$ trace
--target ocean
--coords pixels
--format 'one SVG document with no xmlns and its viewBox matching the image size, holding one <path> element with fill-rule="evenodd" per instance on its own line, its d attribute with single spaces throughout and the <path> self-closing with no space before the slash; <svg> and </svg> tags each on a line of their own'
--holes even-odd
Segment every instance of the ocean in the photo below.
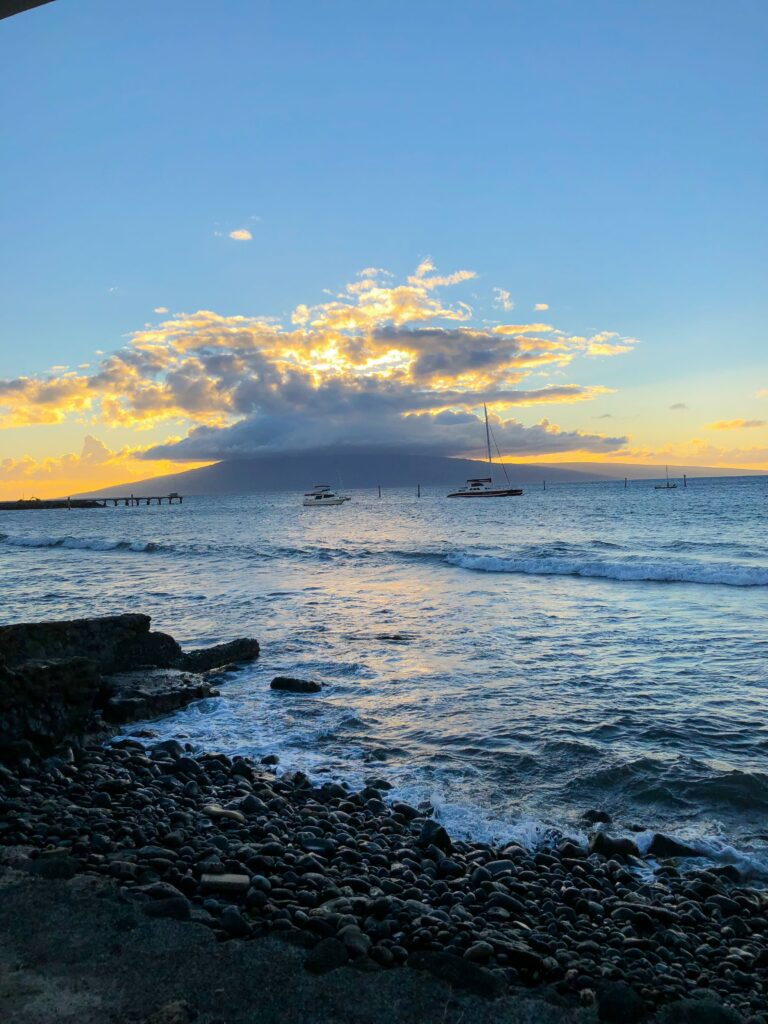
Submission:
<svg viewBox="0 0 768 1024">
<path fill-rule="evenodd" d="M 142 611 L 190 648 L 251 634 L 262 642 L 261 658 L 223 681 L 220 695 L 150 725 L 158 737 L 182 737 L 201 749 L 257 756 L 278 753 L 281 770 L 302 769 L 315 779 L 387 779 L 398 796 L 413 803 L 429 800 L 453 834 L 488 840 L 520 839 L 533 846 L 561 833 L 584 840 L 586 810 L 607 810 L 617 834 L 631 834 L 642 848 L 656 830 L 691 841 L 712 860 L 735 863 L 755 878 L 768 878 L 768 551 L 765 544 L 768 478 L 693 479 L 686 490 L 656 491 L 649 482 L 556 485 L 515 498 L 447 501 L 443 491 L 351 491 L 354 500 L 341 507 L 305 510 L 297 493 L 185 499 L 181 506 L 2 513 L 0 520 L 0 587 L 3 622 Z M 268 682 L 280 673 L 322 680 L 323 693 L 310 697 L 271 692 Z"/>
</svg>

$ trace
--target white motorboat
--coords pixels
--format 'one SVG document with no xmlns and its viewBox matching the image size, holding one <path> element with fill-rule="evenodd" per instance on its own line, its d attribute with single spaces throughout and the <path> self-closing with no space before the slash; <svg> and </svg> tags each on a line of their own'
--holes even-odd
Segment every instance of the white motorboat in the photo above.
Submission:
<svg viewBox="0 0 768 1024">
<path fill-rule="evenodd" d="M 488 477 L 468 479 L 466 485 L 446 495 L 450 498 L 482 498 L 508 496 L 518 496 L 523 494 L 523 489 L 509 487 L 510 483 L 505 466 L 502 464 L 508 487 L 494 485 L 492 476 L 493 466 L 491 451 L 491 434 L 486 404 L 484 405 L 488 464 L 490 473 Z"/>
<path fill-rule="evenodd" d="M 338 506 L 351 500 L 350 496 L 340 494 L 333 491 L 328 485 L 315 485 L 312 491 L 305 493 L 303 499 L 303 506 L 316 508 L 325 507 Z"/>
</svg>

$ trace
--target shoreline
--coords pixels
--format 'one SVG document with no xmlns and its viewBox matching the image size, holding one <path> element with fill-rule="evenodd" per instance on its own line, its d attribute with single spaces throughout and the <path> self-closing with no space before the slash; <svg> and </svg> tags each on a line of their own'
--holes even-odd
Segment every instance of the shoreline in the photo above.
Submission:
<svg viewBox="0 0 768 1024">
<path fill-rule="evenodd" d="M 768 896 L 733 882 L 728 872 L 700 871 L 682 876 L 670 861 L 650 882 L 633 869 L 631 855 L 615 848 L 589 854 L 566 839 L 547 851 L 456 841 L 424 810 L 386 801 L 385 782 L 353 793 L 337 782 L 314 787 L 301 772 L 273 775 L 264 764 L 214 753 L 195 755 L 173 740 L 148 750 L 138 740 L 122 739 L 109 746 L 93 745 L 0 774 L 0 845 L 15 849 L 17 866 L 37 880 L 86 878 L 107 880 L 117 887 L 117 899 L 136 906 L 144 917 L 196 923 L 211 931 L 217 940 L 249 941 L 279 937 L 301 951 L 305 970 L 321 974 L 350 966 L 370 973 L 407 967 L 451 983 L 456 990 L 492 999 L 537 994 L 564 1007 L 592 1009 L 604 1020 L 629 1021 L 629 1016 L 604 1016 L 602 1007 L 618 999 L 623 1009 L 634 1005 L 640 1021 L 682 1006 L 681 999 L 716 999 L 740 1015 L 717 1019 L 764 1021 L 768 960 Z"/>
<path fill-rule="evenodd" d="M 247 638 L 186 654 L 168 634 L 150 632 L 148 616 L 123 616 L 0 627 L 0 920 L 17 949 L 30 948 L 72 982 L 76 974 L 58 937 L 47 932 L 44 913 L 60 914 L 77 893 L 94 894 L 104 918 L 100 939 L 107 948 L 122 948 L 127 913 L 136 932 L 168 927 L 178 934 L 167 968 L 183 1001 L 196 989 L 176 949 L 246 949 L 242 956 L 281 965 L 312 985 L 397 990 L 401 975 L 418 1001 L 437 984 L 445 999 L 443 1016 L 391 1017 L 445 1023 L 451 1000 L 463 1000 L 457 1021 L 583 1021 L 736 1024 L 768 1024 L 768 893 L 748 886 L 732 865 L 680 871 L 679 864 L 692 850 L 658 833 L 642 859 L 637 845 L 597 827 L 587 849 L 558 832 L 534 850 L 516 841 L 494 844 L 451 837 L 428 802 L 415 807 L 397 799 L 389 781 L 371 774 L 360 789 L 290 771 L 277 775 L 278 757 L 250 758 L 196 750 L 174 738 L 151 742 L 151 730 L 133 727 L 142 740 L 114 733 L 128 722 L 145 723 L 204 696 L 213 696 L 210 672 L 259 656 L 259 642 Z M 0 987 L 0 1006 L 16 1006 L 14 1024 L 52 1024 L 61 1017 L 34 1013 L 23 999 L 23 955 L 8 988 Z M 93 944 L 91 912 L 75 902 L 70 915 L 80 945 Z M 159 1007 L 146 1024 L 184 1024 L 200 1015 Z M 277 687 L 307 694 L 320 684 L 284 677 Z M 391 1019 L 371 995 L 367 1020 Z M 124 1004 L 112 1019 L 121 1020 L 135 1012 Z M 151 987 L 152 966 L 144 963 L 144 987 Z M 13 912 L 14 900 L 27 907 L 28 919 Z M 135 989 L 117 963 L 115 978 Z M 223 1020 L 265 1020 L 234 1013 Z M 107 980 L 90 979 L 100 992 Z"/>
</svg>

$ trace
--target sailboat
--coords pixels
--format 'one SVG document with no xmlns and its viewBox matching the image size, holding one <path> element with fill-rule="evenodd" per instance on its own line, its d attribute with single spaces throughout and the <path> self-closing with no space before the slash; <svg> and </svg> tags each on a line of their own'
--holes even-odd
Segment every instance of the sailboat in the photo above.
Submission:
<svg viewBox="0 0 768 1024">
<path fill-rule="evenodd" d="M 486 403 L 484 407 L 489 477 L 468 479 L 466 485 L 446 495 L 450 498 L 494 497 L 509 496 L 518 496 L 523 494 L 523 490 L 509 487 L 503 488 L 493 485 L 493 466 L 491 450 L 491 434 Z M 508 485 L 510 483 L 505 465 L 501 462 Z"/>
<path fill-rule="evenodd" d="M 666 483 L 664 484 L 655 485 L 655 490 L 668 490 L 677 488 L 677 484 L 669 480 L 668 466 L 665 466 L 666 478 Z"/>
</svg>

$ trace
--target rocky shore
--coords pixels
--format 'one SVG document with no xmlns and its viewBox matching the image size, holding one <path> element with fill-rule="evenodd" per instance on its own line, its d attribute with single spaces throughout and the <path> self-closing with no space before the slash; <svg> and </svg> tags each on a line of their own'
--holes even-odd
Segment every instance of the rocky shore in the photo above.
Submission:
<svg viewBox="0 0 768 1024">
<path fill-rule="evenodd" d="M 185 653 L 173 637 L 150 629 L 150 617 L 142 614 L 125 614 L 95 618 L 0 626 L 0 759 L 11 760 L 52 752 L 65 741 L 79 741 L 89 734 L 106 734 L 117 725 L 164 715 L 194 700 L 215 695 L 215 673 L 231 665 L 256 659 L 260 647 L 255 639 L 244 638 L 210 648 Z"/>
<path fill-rule="evenodd" d="M 391 983 L 370 981 L 374 976 L 403 974 L 402 986 L 449 992 L 442 1017 L 424 1011 L 420 1020 L 446 1020 L 450 998 L 469 1000 L 455 1020 L 665 1021 L 669 1024 L 730 1024 L 768 1021 L 768 896 L 743 886 L 731 868 L 680 872 L 674 846 L 659 845 L 653 865 L 639 859 L 634 849 L 597 829 L 588 851 L 561 835 L 536 852 L 513 843 L 499 848 L 449 837 L 428 806 L 413 807 L 389 799 L 386 779 L 371 777 L 358 793 L 337 782 L 317 786 L 298 771 L 278 775 L 272 756 L 261 762 L 195 751 L 174 740 L 158 743 L 126 736 L 108 744 L 79 739 L 44 757 L 22 756 L 0 768 L 0 846 L 13 877 L 0 901 L 0 922 L 18 928 L 8 916 L 21 899 L 40 917 L 39 899 L 70 899 L 72 885 L 100 886 L 118 921 L 120 907 L 149 928 L 171 927 L 206 936 L 218 946 L 275 950 L 276 938 L 297 975 L 296 991 L 318 978 L 356 978 L 362 993 Z M 350 1001 L 348 1020 L 410 1020 L 381 1008 L 370 1015 Z M 217 1020 L 284 1020 L 276 1008 L 273 1016 L 219 1016 Z M 534 997 L 537 1007 L 518 1017 L 519 1001 Z M 104 942 L 120 942 L 118 927 Z M 191 1005 L 189 1021 L 205 1007 Z"/>
</svg>

